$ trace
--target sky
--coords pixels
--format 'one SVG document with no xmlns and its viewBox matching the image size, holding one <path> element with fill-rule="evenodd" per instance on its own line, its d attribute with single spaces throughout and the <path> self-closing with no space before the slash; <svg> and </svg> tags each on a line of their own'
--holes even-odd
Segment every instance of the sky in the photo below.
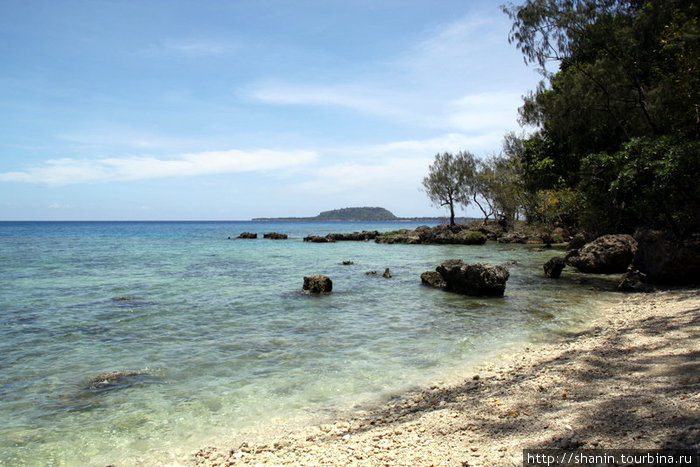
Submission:
<svg viewBox="0 0 700 467">
<path fill-rule="evenodd" d="M 1 0 L 0 5 L 0 220 L 242 220 L 258 217 L 313 216 L 324 210 L 356 206 L 381 206 L 402 217 L 446 215 L 446 209 L 432 206 L 421 184 L 436 153 L 467 151 L 484 158 L 499 152 L 504 133 L 522 131 L 517 122 L 517 110 L 528 91 L 535 88 L 540 77 L 507 39 L 511 24 L 496 2 L 489 0 Z M 477 216 L 478 210 L 470 206 L 457 214 Z"/>
</svg>

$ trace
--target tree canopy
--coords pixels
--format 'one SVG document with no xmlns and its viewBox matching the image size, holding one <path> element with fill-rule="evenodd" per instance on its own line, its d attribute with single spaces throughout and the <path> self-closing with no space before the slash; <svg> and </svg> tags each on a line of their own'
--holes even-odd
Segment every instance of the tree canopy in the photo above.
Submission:
<svg viewBox="0 0 700 467">
<path fill-rule="evenodd" d="M 476 163 L 473 154 L 463 151 L 455 155 L 446 152 L 436 154 L 434 161 L 429 168 L 429 174 L 423 180 L 422 184 L 431 202 L 439 207 L 447 207 L 450 212 L 450 226 L 455 224 L 455 206 L 459 205 L 466 206 L 471 202 L 470 196 L 474 188 Z"/>
<path fill-rule="evenodd" d="M 520 110 L 521 123 L 537 129 L 533 135 L 522 141 L 519 155 L 525 186 L 532 192 L 548 192 L 560 195 L 573 194 L 578 198 L 579 211 L 575 221 L 590 229 L 628 231 L 644 226 L 665 227 L 681 235 L 696 229 L 700 192 L 695 180 L 700 173 L 697 157 L 700 152 L 700 9 L 694 0 L 528 0 L 522 6 L 509 5 L 503 8 L 514 23 L 509 38 L 522 52 L 526 61 L 540 66 L 543 78 L 538 88 L 527 95 Z"/>
</svg>

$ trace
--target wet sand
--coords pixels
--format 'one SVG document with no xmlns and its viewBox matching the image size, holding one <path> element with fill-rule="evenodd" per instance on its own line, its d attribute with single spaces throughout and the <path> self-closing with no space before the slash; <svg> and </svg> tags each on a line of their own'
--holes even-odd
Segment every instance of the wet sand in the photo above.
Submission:
<svg viewBox="0 0 700 467">
<path fill-rule="evenodd" d="M 549 448 L 578 449 L 627 449 L 700 448 L 700 289 L 684 289 L 644 294 L 620 295 L 620 300 L 583 330 L 567 334 L 550 343 L 530 346 L 460 376 L 458 383 L 436 385 L 417 391 L 407 393 L 371 410 L 361 411 L 331 423 L 303 428 L 274 438 L 227 446 L 204 447 L 192 456 L 191 464 L 201 466 L 254 465 L 461 466 L 501 466 L 522 465 L 522 449 Z"/>
</svg>

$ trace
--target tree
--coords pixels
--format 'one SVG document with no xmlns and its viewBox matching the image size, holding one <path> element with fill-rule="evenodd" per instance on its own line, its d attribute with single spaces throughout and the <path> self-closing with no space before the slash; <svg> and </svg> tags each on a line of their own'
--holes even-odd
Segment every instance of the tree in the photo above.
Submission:
<svg viewBox="0 0 700 467">
<path fill-rule="evenodd" d="M 439 207 L 448 206 L 450 213 L 450 225 L 454 225 L 455 212 L 455 205 L 466 206 L 470 204 L 470 195 L 474 189 L 475 169 L 476 165 L 474 157 L 470 152 L 461 151 L 455 155 L 450 153 L 436 154 L 434 161 L 429 167 L 429 174 L 423 179 L 422 183 L 429 198 L 433 204 Z"/>
<path fill-rule="evenodd" d="M 514 23 L 509 38 L 523 53 L 526 61 L 541 66 L 544 81 L 526 97 L 520 111 L 521 123 L 537 127 L 536 132 L 524 142 L 522 162 L 527 188 L 540 194 L 559 193 L 542 199 L 556 199 L 557 211 L 567 213 L 564 217 L 590 221 L 584 228 L 629 231 L 652 224 L 680 233 L 687 232 L 688 203 L 697 203 L 697 191 L 688 196 L 688 187 L 666 182 L 669 174 L 700 173 L 697 159 L 688 157 L 700 137 L 700 8 L 696 0 L 526 0 L 523 5 L 503 7 Z M 559 67 L 555 74 L 546 70 L 553 62 Z M 580 216 L 569 209 L 579 204 Z M 650 205 L 659 209 L 660 216 L 649 210 Z"/>
</svg>

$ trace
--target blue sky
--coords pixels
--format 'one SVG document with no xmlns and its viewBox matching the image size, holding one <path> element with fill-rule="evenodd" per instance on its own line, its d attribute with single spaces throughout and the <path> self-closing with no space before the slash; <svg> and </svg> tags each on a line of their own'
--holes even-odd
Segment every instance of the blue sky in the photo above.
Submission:
<svg viewBox="0 0 700 467">
<path fill-rule="evenodd" d="M 228 0 L 143 0 L 2 0 L 0 6 L 0 220 L 197 220 L 229 220 L 281 216 L 312 216 L 323 210 L 352 206 L 382 206 L 401 216 L 442 216 L 446 212 L 431 205 L 420 184 L 436 152 L 467 150 L 482 158 L 500 151 L 502 136 L 508 131 L 518 131 L 517 110 L 523 95 L 535 87 L 539 77 L 506 38 L 511 25 L 496 2 L 460 0 Z M 462 213 L 477 215 L 471 207 Z"/>
</svg>

